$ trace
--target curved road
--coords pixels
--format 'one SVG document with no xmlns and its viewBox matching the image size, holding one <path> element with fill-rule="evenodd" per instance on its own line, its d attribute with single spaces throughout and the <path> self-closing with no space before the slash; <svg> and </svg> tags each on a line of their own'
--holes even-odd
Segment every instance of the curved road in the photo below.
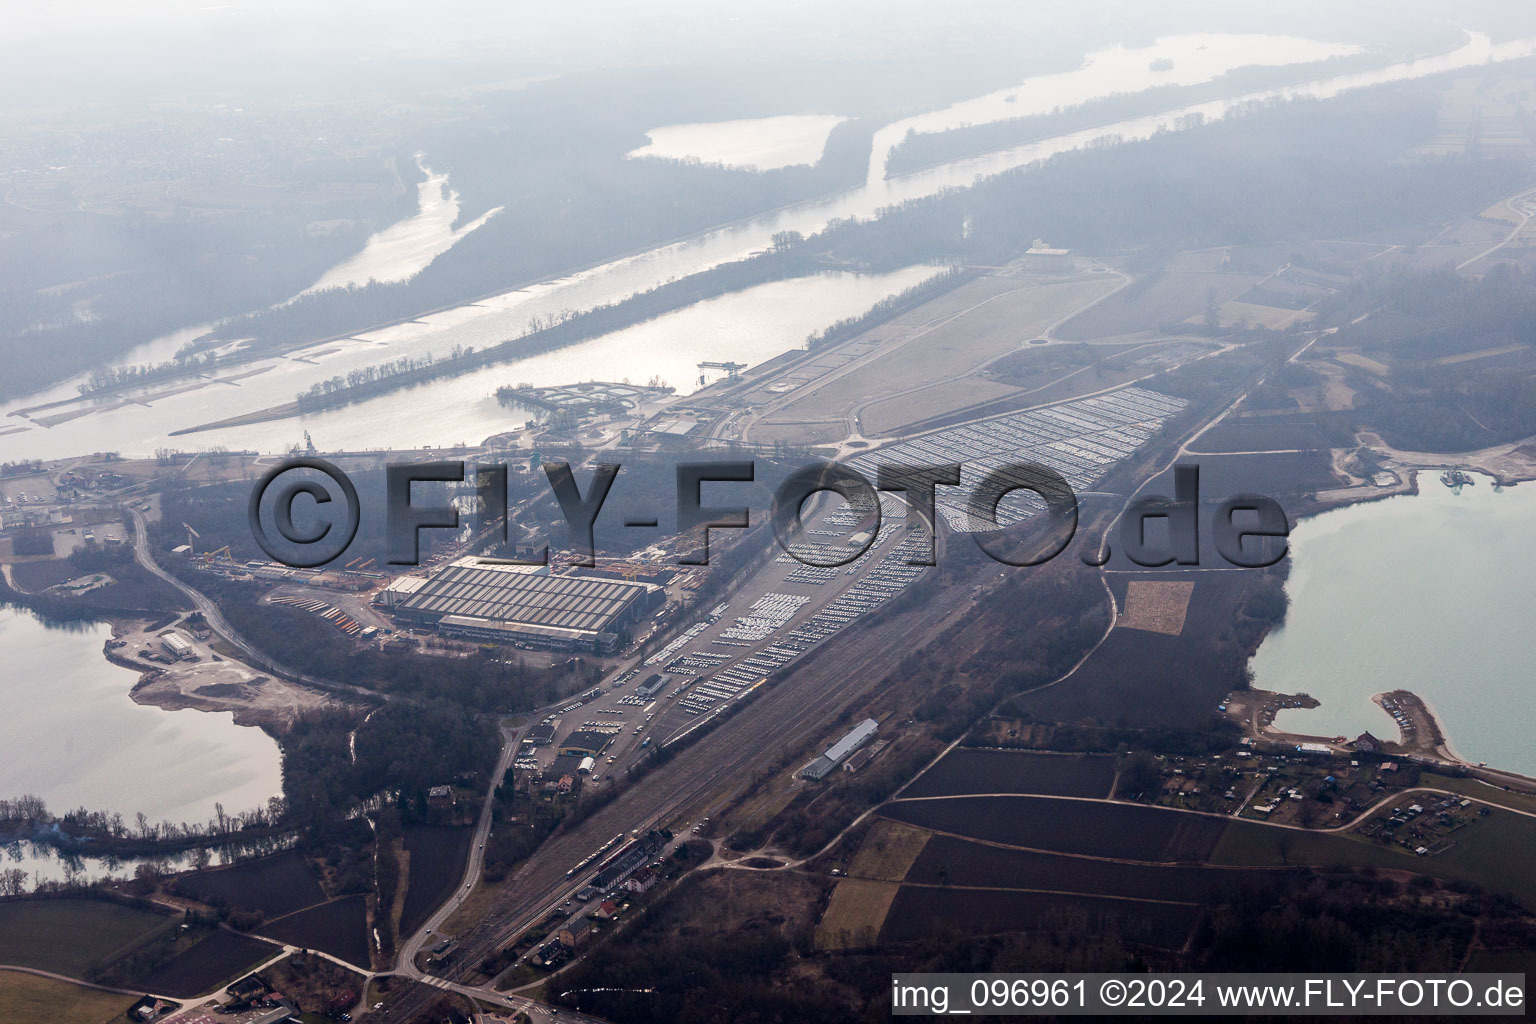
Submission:
<svg viewBox="0 0 1536 1024">
<path fill-rule="evenodd" d="M 186 596 L 212 629 L 241 653 L 250 664 L 297 682 L 327 691 L 346 690 L 366 699 L 370 702 L 390 699 L 389 695 L 357 686 L 330 681 L 297 671 L 276 661 L 245 640 L 230 624 L 213 601 L 196 589 L 162 568 L 155 562 L 149 544 L 146 519 L 138 509 L 125 503 L 124 507 L 132 518 L 134 526 L 133 550 L 136 561 L 148 572 L 172 586 Z"/>
</svg>

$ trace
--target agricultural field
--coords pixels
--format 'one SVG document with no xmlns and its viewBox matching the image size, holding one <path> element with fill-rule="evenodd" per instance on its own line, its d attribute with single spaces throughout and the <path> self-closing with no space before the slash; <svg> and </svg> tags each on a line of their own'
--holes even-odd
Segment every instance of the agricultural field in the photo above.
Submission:
<svg viewBox="0 0 1536 1024">
<path fill-rule="evenodd" d="M 399 927 L 400 935 L 410 935 L 420 928 L 433 911 L 450 896 L 463 873 L 474 832 L 470 827 L 420 825 L 408 827 L 404 834 L 404 847 L 410 858 L 409 879 Z"/>
<path fill-rule="evenodd" d="M 275 918 L 321 902 L 326 897 L 304 856 L 296 851 L 287 851 L 276 855 L 194 874 L 178 879 L 173 887 L 177 892 L 212 905 L 261 911 L 268 918 Z"/>
<path fill-rule="evenodd" d="M 1271 884 L 1285 869 L 1272 870 L 1136 864 L 1008 849 L 946 836 L 934 836 L 904 879 L 907 883 L 1026 890 L 1135 898 L 1144 897 L 1177 902 L 1205 902 L 1244 888 Z"/>
<path fill-rule="evenodd" d="M 1210 252 L 1184 254 L 1174 259 L 1166 271 L 1157 271 L 1137 277 L 1130 286 L 1067 322 L 1057 332 L 1057 336 L 1071 340 L 1122 337 L 1172 326 L 1203 323 L 1208 308 L 1214 304 L 1218 307 L 1247 291 L 1265 275 L 1257 273 L 1224 272 L 1222 268 L 1223 253 Z"/>
<path fill-rule="evenodd" d="M 1311 320 L 1316 315 L 1312 311 L 1234 300 L 1222 305 L 1219 312 L 1220 324 L 1224 327 L 1262 327 L 1272 330 L 1280 331 Z"/>
<path fill-rule="evenodd" d="M 848 868 L 848 875 L 855 878 L 889 881 L 901 881 L 922 852 L 930 837 L 929 832 L 896 822 L 880 819 L 873 824 Z"/>
<path fill-rule="evenodd" d="M 135 1001 L 133 997 L 98 991 L 56 980 L 16 972 L 0 971 L 0 1020 L 10 1022 L 58 1021 L 70 1024 L 103 1024 L 125 1020 L 126 1011 Z"/>
<path fill-rule="evenodd" d="M 815 934 L 816 947 L 827 951 L 873 947 L 881 935 L 887 914 L 901 887 L 895 883 L 852 878 L 846 878 L 839 881 Z"/>
<path fill-rule="evenodd" d="M 1317 423 L 1314 414 L 1297 411 L 1290 414 L 1247 417 L 1233 413 L 1199 438 L 1194 446 L 1198 453 L 1217 453 L 1308 451 L 1329 447 Z"/>
<path fill-rule="evenodd" d="M 932 830 L 1001 844 L 1066 853 L 1150 862 L 1203 861 L 1209 856 L 1229 822 L 1217 818 L 1138 805 L 1024 796 L 966 797 L 891 802 L 881 809 L 882 816 Z"/>
<path fill-rule="evenodd" d="M 135 980 L 134 987 L 179 998 L 193 998 L 211 992 L 281 952 L 278 947 L 258 939 L 221 928 L 213 931 L 207 936 L 142 977 Z"/>
<path fill-rule="evenodd" d="M 1077 670 L 1067 684 L 1047 687 L 1015 699 L 1014 708 L 1040 719 L 1067 722 L 1095 719 L 1110 725 L 1167 726 L 1182 728 L 1207 720 L 1228 693 L 1243 683 L 1248 651 L 1232 640 L 1233 610 L 1241 606 L 1246 588 L 1261 581 L 1259 571 L 1188 573 L 1139 571 L 1133 576 L 1117 572 L 1109 578 L 1121 605 L 1129 579 L 1195 581 L 1181 633 L 1177 636 L 1136 630 L 1113 629 L 1102 645 Z"/>
<path fill-rule="evenodd" d="M 1244 493 L 1264 494 L 1277 500 L 1292 518 L 1304 513 L 1305 504 L 1301 499 L 1312 492 L 1337 486 L 1339 481 L 1333 476 L 1329 452 L 1310 450 L 1315 446 L 1301 445 L 1306 451 L 1253 455 L 1205 455 L 1188 460 L 1196 463 L 1200 471 L 1202 534 L 1201 565 L 1222 564 L 1213 547 L 1205 548 L 1210 518 L 1222 501 L 1231 496 Z M 1144 493 L 1173 495 L 1173 473 L 1165 472 L 1148 484 Z M 1283 449 L 1293 446 L 1277 443 L 1272 436 L 1261 448 L 1243 450 L 1265 451 Z M 1197 442 L 1203 447 L 1219 426 Z M 1280 417 L 1257 417 L 1258 421 Z"/>
<path fill-rule="evenodd" d="M 367 937 L 366 898 L 362 893 L 313 906 L 264 925 L 259 931 L 261 935 L 303 948 L 318 950 L 362 967 L 369 967 L 370 955 Z"/>
<path fill-rule="evenodd" d="M 1091 896 L 1066 896 L 992 889 L 967 889 L 948 887 L 903 886 L 886 916 L 880 940 L 883 944 L 917 941 L 933 936 L 939 922 L 951 922 L 950 928 L 969 934 L 985 934 L 1042 929 L 1055 930 L 1074 923 L 1094 932 L 1116 931 L 1128 941 L 1165 949 L 1177 949 L 1185 943 L 1199 911 L 1197 906 L 1179 903 L 1159 903 Z"/>
<path fill-rule="evenodd" d="M 1026 751 L 956 748 L 900 793 L 903 798 L 995 793 L 1090 797 L 1108 797 L 1115 774 L 1115 759 L 1108 755 L 1071 755 Z"/>
<path fill-rule="evenodd" d="M 1449 880 L 1464 881 L 1513 896 L 1528 908 L 1536 908 L 1536 877 L 1529 871 L 1510 871 L 1510 866 L 1528 861 L 1531 849 L 1536 848 L 1536 819 L 1496 809 L 1485 818 L 1458 835 L 1454 846 L 1442 853 L 1421 857 L 1395 846 L 1378 843 L 1362 836 L 1280 829 L 1245 821 L 1232 821 L 1210 857 L 1213 864 L 1278 866 L 1283 865 L 1351 866 L 1401 869 Z"/>
<path fill-rule="evenodd" d="M 1128 583 L 1124 609 L 1117 622 L 1116 626 L 1175 636 L 1182 632 L 1187 613 L 1189 600 L 1194 588 L 1194 581 L 1158 580 L 1133 580 Z"/>
<path fill-rule="evenodd" d="M 0 964 L 23 966 L 76 977 L 81 977 L 92 964 L 109 960 L 176 926 L 179 916 L 89 899 L 59 899 L 55 900 L 24 900 L 0 902 Z"/>
</svg>

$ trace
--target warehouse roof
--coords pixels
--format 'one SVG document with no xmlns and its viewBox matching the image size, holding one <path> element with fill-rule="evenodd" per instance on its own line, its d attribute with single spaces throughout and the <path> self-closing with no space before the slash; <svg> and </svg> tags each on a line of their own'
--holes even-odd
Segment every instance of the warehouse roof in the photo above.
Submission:
<svg viewBox="0 0 1536 1024">
<path fill-rule="evenodd" d="M 650 584 L 575 575 L 554 576 L 527 572 L 524 566 L 478 565 L 460 561 L 443 568 L 397 604 L 398 610 L 433 615 L 508 621 L 567 630 L 604 631 L 637 600 L 658 589 Z"/>
</svg>

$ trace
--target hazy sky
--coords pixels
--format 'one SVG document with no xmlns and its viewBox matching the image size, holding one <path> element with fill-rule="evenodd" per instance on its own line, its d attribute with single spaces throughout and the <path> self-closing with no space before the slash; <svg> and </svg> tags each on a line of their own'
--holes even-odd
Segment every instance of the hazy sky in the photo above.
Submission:
<svg viewBox="0 0 1536 1024">
<path fill-rule="evenodd" d="M 1022 65 L 1046 48 L 1062 56 L 1114 42 L 1139 42 L 1167 32 L 1267 30 L 1390 46 L 1411 13 L 1461 22 L 1489 10 L 1526 11 L 1524 0 L 1469 0 L 1454 6 L 1423 0 L 1289 0 L 1284 5 L 1265 0 L 990 0 L 824 0 L 790 3 L 755 0 L 560 0 L 533 3 L 504 0 L 91 0 L 30 4 L 12 0 L 0 25 L 0 105 L 38 108 L 151 95 L 165 99 L 253 89 L 270 96 L 309 92 L 451 88 L 485 81 L 622 66 L 762 62 L 790 59 L 854 61 L 878 57 L 1003 61 L 1016 52 Z"/>
</svg>

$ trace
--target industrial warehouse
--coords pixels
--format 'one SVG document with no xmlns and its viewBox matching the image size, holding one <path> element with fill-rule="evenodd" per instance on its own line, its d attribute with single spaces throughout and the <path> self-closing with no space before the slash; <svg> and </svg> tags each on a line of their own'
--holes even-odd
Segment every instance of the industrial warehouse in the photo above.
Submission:
<svg viewBox="0 0 1536 1024">
<path fill-rule="evenodd" d="M 663 590 L 657 585 L 571 574 L 555 576 L 542 566 L 483 564 L 472 558 L 452 562 L 430 577 L 401 577 L 380 593 L 380 603 L 402 621 L 435 626 L 445 636 L 559 650 L 611 653 L 620 647 L 620 632 L 663 599 Z"/>
<path fill-rule="evenodd" d="M 870 739 L 874 736 L 878 729 L 878 723 L 872 719 L 864 719 L 821 755 L 804 766 L 799 773 L 802 778 L 815 781 L 823 778 Z"/>
</svg>

